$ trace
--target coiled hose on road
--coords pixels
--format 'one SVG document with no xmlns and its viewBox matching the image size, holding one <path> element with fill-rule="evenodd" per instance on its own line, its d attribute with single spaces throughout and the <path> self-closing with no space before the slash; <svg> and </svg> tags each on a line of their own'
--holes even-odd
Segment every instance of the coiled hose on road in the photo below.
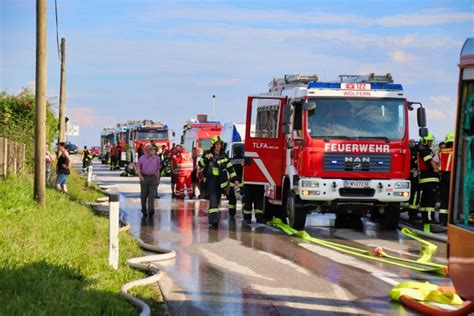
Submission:
<svg viewBox="0 0 474 316">
<path fill-rule="evenodd" d="M 141 308 L 140 316 L 149 316 L 151 311 L 149 306 L 143 301 L 128 293 L 129 290 L 137 286 L 144 286 L 158 282 L 162 276 L 162 272 L 156 266 L 151 263 L 154 262 L 172 259 L 176 257 L 176 253 L 175 251 L 148 244 L 144 242 L 140 239 L 135 237 L 142 249 L 153 252 L 158 254 L 127 259 L 126 263 L 132 267 L 147 272 L 154 273 L 150 276 L 142 279 L 132 281 L 125 284 L 121 287 L 120 294 L 130 301 L 138 307 Z"/>
<path fill-rule="evenodd" d="M 131 281 L 121 286 L 120 294 L 136 306 L 141 309 L 140 316 L 149 316 L 151 312 L 150 306 L 143 301 L 134 296 L 129 293 L 129 290 L 135 287 L 149 285 L 157 282 L 162 278 L 162 273 L 157 266 L 154 265 L 153 262 L 168 260 L 176 257 L 176 251 L 160 247 L 143 242 L 141 239 L 132 235 L 137 241 L 140 247 L 144 250 L 156 253 L 152 255 L 131 258 L 126 261 L 126 264 L 133 268 L 152 274 L 151 276 L 142 279 Z M 130 223 L 122 222 L 125 226 L 120 228 L 120 232 L 127 232 L 130 228 Z M 106 195 L 111 186 L 101 188 Z M 104 202 L 103 198 L 101 202 Z"/>
</svg>

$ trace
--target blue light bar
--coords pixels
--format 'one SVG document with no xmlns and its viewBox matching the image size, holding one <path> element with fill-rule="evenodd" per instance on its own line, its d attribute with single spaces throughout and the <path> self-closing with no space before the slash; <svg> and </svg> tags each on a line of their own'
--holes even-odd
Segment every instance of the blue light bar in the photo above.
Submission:
<svg viewBox="0 0 474 316">
<path fill-rule="evenodd" d="M 308 84 L 308 89 L 341 89 L 341 84 L 339 83 L 325 82 L 311 82 L 309 83 Z M 371 90 L 388 90 L 399 91 L 403 91 L 403 88 L 401 84 L 379 83 L 371 83 Z"/>
</svg>

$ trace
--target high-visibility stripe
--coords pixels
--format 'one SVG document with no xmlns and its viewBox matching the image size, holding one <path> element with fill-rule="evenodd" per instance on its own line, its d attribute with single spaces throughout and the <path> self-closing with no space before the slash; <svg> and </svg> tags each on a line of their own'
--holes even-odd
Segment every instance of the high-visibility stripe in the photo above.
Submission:
<svg viewBox="0 0 474 316">
<path fill-rule="evenodd" d="M 448 214 L 448 209 L 441 209 L 440 207 L 439 212 L 441 214 Z"/>
<path fill-rule="evenodd" d="M 232 178 L 237 177 L 237 174 L 234 172 L 232 172 L 229 176 L 229 178 Z"/>
<path fill-rule="evenodd" d="M 228 207 L 230 209 L 236 209 L 236 205 L 232 204 L 229 204 Z"/>
<path fill-rule="evenodd" d="M 264 214 L 264 211 L 259 209 L 255 209 L 255 213 L 258 214 Z"/>
<path fill-rule="evenodd" d="M 229 162 L 226 167 L 229 168 L 233 167 L 233 166 L 232 162 Z"/>
<path fill-rule="evenodd" d="M 252 215 L 250 214 L 252 214 L 252 210 L 246 210 L 244 209 L 243 208 L 242 213 L 247 215 L 248 214 Z"/>
<path fill-rule="evenodd" d="M 439 182 L 439 178 L 431 177 L 427 178 L 425 178 L 419 179 L 419 183 L 421 184 L 428 183 L 435 183 Z"/>
<path fill-rule="evenodd" d="M 428 155 L 424 157 L 423 158 L 423 159 L 425 162 L 433 158 L 433 156 L 432 155 Z"/>
<path fill-rule="evenodd" d="M 226 181 L 225 183 L 221 183 L 220 187 L 222 188 L 220 189 L 225 188 L 229 185 L 228 184 Z"/>
<path fill-rule="evenodd" d="M 208 213 L 212 214 L 213 213 L 217 213 L 218 212 L 218 208 L 210 208 L 208 211 Z"/>
<path fill-rule="evenodd" d="M 420 207 L 419 210 L 423 212 L 434 212 L 435 210 L 435 208 L 433 207 Z"/>
</svg>

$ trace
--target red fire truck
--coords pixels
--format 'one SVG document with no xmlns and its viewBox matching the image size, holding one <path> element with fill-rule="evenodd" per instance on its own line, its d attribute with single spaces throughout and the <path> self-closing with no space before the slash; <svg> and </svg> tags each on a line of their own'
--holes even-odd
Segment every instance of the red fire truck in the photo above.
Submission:
<svg viewBox="0 0 474 316">
<path fill-rule="evenodd" d="M 183 133 L 181 137 L 181 142 L 184 146 L 187 151 L 191 152 L 193 147 L 200 148 L 207 151 L 211 146 L 211 138 L 214 136 L 220 136 L 222 129 L 222 124 L 217 121 L 207 121 L 207 115 L 198 115 L 197 120 L 191 120 L 184 125 L 183 129 Z"/>
<path fill-rule="evenodd" d="M 109 156 L 109 149 L 111 145 L 115 143 L 114 137 L 114 133 L 115 129 L 111 127 L 107 127 L 102 129 L 100 140 L 100 160 L 101 160 L 103 164 L 108 163 L 110 157 Z"/>
<path fill-rule="evenodd" d="M 141 144 L 151 143 L 153 141 L 159 149 L 163 145 L 170 149 L 170 142 L 174 136 L 174 132 L 169 129 L 168 126 L 160 122 L 155 122 L 151 120 L 143 120 L 141 121 L 127 121 L 127 128 L 126 140 L 127 146 L 127 155 L 126 160 L 129 162 L 135 162 L 138 160 L 138 156 L 137 152 Z"/>
<path fill-rule="evenodd" d="M 336 227 L 348 216 L 358 218 L 367 213 L 379 218 L 383 227 L 389 229 L 397 226 L 400 213 L 400 203 L 409 199 L 410 191 L 409 173 L 410 165 L 410 155 L 408 147 L 408 111 L 413 109 L 412 104 L 419 104 L 418 119 L 421 135 L 427 135 L 424 109 L 419 102 L 408 102 L 400 84 L 394 84 L 391 75 L 381 76 L 371 75 L 342 75 L 337 82 L 320 82 L 317 76 L 288 75 L 271 81 L 269 92 L 261 95 L 248 97 L 247 108 L 245 151 L 246 162 L 244 174 L 245 185 L 264 186 L 265 212 L 267 216 L 287 217 L 291 226 L 297 229 L 304 229 L 307 213 L 316 210 L 322 212 L 336 212 Z"/>
</svg>

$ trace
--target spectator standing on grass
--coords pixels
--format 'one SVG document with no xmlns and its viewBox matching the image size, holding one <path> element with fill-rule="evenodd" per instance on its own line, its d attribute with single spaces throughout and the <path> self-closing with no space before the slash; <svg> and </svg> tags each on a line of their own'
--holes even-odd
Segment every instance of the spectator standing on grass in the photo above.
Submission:
<svg viewBox="0 0 474 316">
<path fill-rule="evenodd" d="M 70 167 L 72 162 L 68 152 L 65 146 L 67 145 L 63 142 L 58 143 L 58 150 L 59 156 L 57 162 L 57 173 L 56 188 L 60 191 L 67 193 L 67 178 L 70 173 Z"/>
<path fill-rule="evenodd" d="M 51 166 L 54 159 L 53 158 L 52 154 L 50 153 L 48 144 L 46 142 L 45 149 L 45 153 L 46 171 L 46 183 L 47 185 L 50 183 L 51 175 Z"/>
<path fill-rule="evenodd" d="M 154 215 L 154 201 L 160 179 L 160 170 L 161 166 L 159 158 L 155 153 L 153 146 L 150 144 L 146 144 L 144 148 L 145 154 L 138 160 L 136 170 L 140 180 L 141 200 L 141 208 L 143 215 Z"/>
</svg>

